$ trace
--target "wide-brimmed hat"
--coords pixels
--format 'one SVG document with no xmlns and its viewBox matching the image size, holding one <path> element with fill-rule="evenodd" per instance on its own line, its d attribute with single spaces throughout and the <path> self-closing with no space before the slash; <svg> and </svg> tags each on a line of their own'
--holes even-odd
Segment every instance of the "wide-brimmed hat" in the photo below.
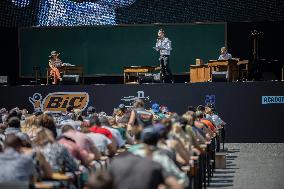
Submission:
<svg viewBox="0 0 284 189">
<path fill-rule="evenodd" d="M 49 57 L 51 58 L 53 56 L 61 54 L 60 53 L 56 51 L 51 51 Z"/>
</svg>

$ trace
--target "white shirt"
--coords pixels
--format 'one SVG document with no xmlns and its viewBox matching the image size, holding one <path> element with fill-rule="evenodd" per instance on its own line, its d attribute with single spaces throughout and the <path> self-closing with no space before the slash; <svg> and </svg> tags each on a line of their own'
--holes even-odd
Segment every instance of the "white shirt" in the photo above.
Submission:
<svg viewBox="0 0 284 189">
<path fill-rule="evenodd" d="M 111 140 L 104 135 L 103 134 L 95 133 L 87 133 L 87 136 L 92 140 L 96 147 L 100 152 L 105 153 L 107 149 L 107 146 L 111 144 L 112 142 Z"/>
<path fill-rule="evenodd" d="M 167 38 L 163 38 L 165 39 L 158 39 L 156 43 L 155 50 L 159 51 L 160 53 L 160 55 L 170 55 L 170 51 L 172 50 L 171 45 L 171 41 Z"/>
</svg>

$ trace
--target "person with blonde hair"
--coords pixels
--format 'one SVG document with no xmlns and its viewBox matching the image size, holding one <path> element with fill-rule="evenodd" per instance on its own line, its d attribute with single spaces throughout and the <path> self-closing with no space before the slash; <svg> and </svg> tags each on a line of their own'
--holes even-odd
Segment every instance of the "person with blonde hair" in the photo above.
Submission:
<svg viewBox="0 0 284 189">
<path fill-rule="evenodd" d="M 31 116 L 26 118 L 24 122 L 21 125 L 21 130 L 22 132 L 27 134 L 32 141 L 34 140 L 36 136 L 37 130 L 39 128 L 38 123 L 37 117 L 34 115 Z"/>
</svg>

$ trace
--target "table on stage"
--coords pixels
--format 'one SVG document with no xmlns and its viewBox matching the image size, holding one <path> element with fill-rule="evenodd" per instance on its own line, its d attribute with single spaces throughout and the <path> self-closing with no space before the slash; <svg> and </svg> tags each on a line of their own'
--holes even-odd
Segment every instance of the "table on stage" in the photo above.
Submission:
<svg viewBox="0 0 284 189">
<path fill-rule="evenodd" d="M 206 82 L 210 80 L 212 81 L 212 72 L 216 71 L 219 72 L 228 71 L 228 81 L 235 81 L 242 78 L 246 75 L 248 74 L 248 60 L 232 59 L 230 60 L 211 60 L 207 63 L 209 64 L 199 65 L 190 65 L 190 81 L 193 82 Z"/>
<path fill-rule="evenodd" d="M 128 66 L 123 68 L 124 79 L 124 83 L 129 83 L 131 75 L 132 73 L 136 78 L 135 84 L 136 83 L 138 83 L 139 77 L 141 74 L 154 73 L 152 72 L 160 69 L 160 67 L 152 66 Z"/>
</svg>

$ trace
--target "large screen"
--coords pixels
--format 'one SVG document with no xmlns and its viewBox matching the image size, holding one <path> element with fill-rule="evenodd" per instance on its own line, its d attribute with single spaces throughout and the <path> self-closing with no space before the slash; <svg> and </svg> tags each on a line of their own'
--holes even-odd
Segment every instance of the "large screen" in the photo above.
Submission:
<svg viewBox="0 0 284 189">
<path fill-rule="evenodd" d="M 19 26 L 69 26 L 92 25 L 106 25 L 148 23 L 181 23 L 204 22 L 228 22 L 251 21 L 267 21 L 284 20 L 283 0 L 277 0 L 264 1 L 256 0 L 251 0 L 247 1 L 239 0 L 232 1 L 228 0 L 165 0 L 77 0 L 0 0 L 0 26 L 10 27 Z"/>
</svg>

